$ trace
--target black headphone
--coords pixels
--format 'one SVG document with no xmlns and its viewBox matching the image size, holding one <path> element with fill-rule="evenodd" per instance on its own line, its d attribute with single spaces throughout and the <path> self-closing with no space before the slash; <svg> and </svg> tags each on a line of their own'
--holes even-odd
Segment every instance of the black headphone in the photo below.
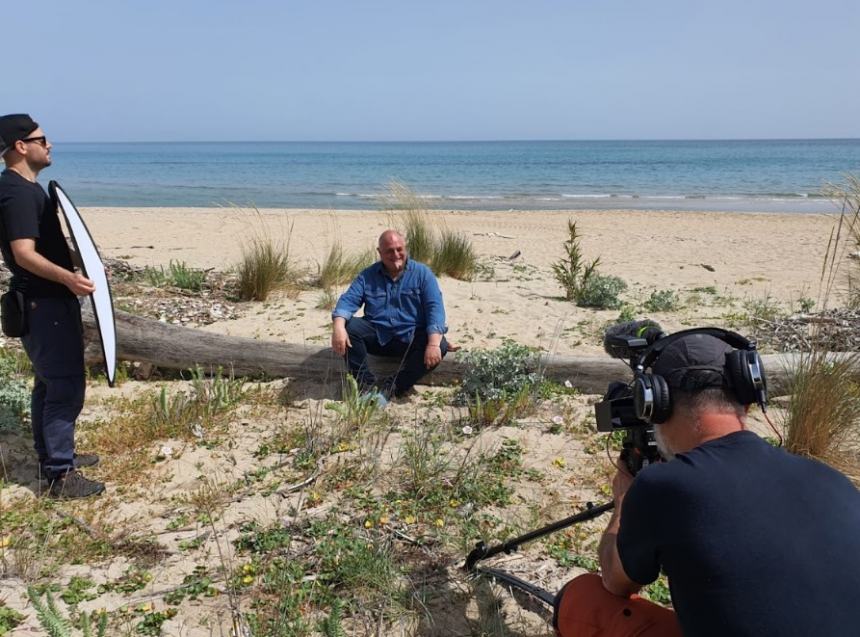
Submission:
<svg viewBox="0 0 860 637">
<path fill-rule="evenodd" d="M 655 363 L 667 346 L 685 337 L 696 334 L 704 334 L 716 337 L 735 349 L 727 354 L 725 367 L 699 367 L 679 368 L 679 370 L 699 370 L 717 373 L 722 377 L 721 385 L 728 388 L 741 405 L 757 403 L 764 409 L 767 399 L 767 384 L 761 359 L 756 349 L 756 343 L 734 332 L 717 328 L 695 328 L 678 332 L 658 340 L 644 352 L 640 363 L 636 366 L 633 384 L 634 405 L 637 418 L 649 423 L 663 423 L 671 417 L 673 403 L 668 381 L 663 376 L 643 372 Z"/>
</svg>

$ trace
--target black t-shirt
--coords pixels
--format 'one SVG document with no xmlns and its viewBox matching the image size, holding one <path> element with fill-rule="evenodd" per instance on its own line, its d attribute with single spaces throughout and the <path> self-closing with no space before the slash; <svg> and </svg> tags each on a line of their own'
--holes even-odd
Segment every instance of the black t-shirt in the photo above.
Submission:
<svg viewBox="0 0 860 637">
<path fill-rule="evenodd" d="M 636 477 L 624 500 L 617 545 L 623 567 L 629 578 L 644 585 L 655 580 L 662 567 L 669 579 L 673 602 L 684 636 L 780 637 L 843 636 L 860 634 L 857 616 L 860 599 L 860 493 L 846 477 L 821 463 L 796 456 L 774 447 L 747 430 L 710 441 L 666 463 L 648 466 Z"/>
<path fill-rule="evenodd" d="M 15 262 L 11 247 L 11 241 L 28 238 L 35 239 L 36 251 L 52 263 L 69 270 L 73 270 L 72 259 L 60 225 L 58 214 L 41 185 L 29 181 L 15 172 L 7 169 L 0 174 L 0 251 L 7 266 L 12 272 L 11 288 L 24 291 L 30 298 L 74 296 L 66 286 L 40 277 L 22 268 Z"/>
</svg>

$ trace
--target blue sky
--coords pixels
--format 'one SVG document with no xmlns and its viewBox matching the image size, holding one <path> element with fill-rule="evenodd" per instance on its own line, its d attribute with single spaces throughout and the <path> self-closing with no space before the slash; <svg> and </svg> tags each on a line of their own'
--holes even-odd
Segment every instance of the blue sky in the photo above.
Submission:
<svg viewBox="0 0 860 637">
<path fill-rule="evenodd" d="M 820 137 L 860 137 L 860 2 L 850 0 L 791 1 L 562 0 L 425 2 L 227 0 L 49 1 L 20 4 L 20 21 L 4 18 L 2 111 L 32 113 L 58 141 L 274 140 L 676 139 Z"/>
</svg>

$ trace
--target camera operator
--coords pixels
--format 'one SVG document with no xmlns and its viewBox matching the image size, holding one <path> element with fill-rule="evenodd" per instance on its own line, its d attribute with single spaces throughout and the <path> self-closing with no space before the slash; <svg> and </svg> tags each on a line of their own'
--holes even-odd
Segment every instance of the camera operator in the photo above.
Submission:
<svg viewBox="0 0 860 637">
<path fill-rule="evenodd" d="M 860 599 L 860 493 L 844 475 L 821 463 L 788 453 L 767 443 L 744 427 L 748 405 L 739 400 L 726 359 L 733 350 L 725 341 L 710 335 L 693 333 L 669 343 L 651 365 L 652 373 L 665 379 L 671 412 L 653 427 L 664 462 L 647 466 L 634 478 L 621 467 L 613 480 L 614 512 L 598 546 L 602 576 L 588 574 L 570 581 L 558 597 L 557 628 L 562 637 L 610 635 L 665 636 L 841 636 L 858 634 L 857 604 Z M 662 570 L 668 576 L 674 612 L 634 596 L 641 587 L 655 581 Z"/>
</svg>

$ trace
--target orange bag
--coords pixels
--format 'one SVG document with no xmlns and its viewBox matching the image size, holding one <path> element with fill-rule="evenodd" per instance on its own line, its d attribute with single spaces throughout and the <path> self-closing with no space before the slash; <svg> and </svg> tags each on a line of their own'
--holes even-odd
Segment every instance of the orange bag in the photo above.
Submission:
<svg viewBox="0 0 860 637">
<path fill-rule="evenodd" d="M 674 612 L 637 596 L 625 598 L 614 595 L 604 588 L 600 576 L 595 574 L 584 574 L 568 582 L 557 595 L 553 617 L 553 626 L 560 637 L 681 637 L 682 633 Z"/>
</svg>

